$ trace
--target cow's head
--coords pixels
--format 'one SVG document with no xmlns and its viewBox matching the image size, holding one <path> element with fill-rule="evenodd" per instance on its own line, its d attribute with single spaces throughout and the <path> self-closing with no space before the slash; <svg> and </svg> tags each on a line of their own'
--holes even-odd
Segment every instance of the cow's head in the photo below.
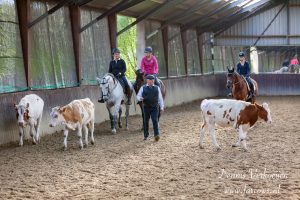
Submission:
<svg viewBox="0 0 300 200">
<path fill-rule="evenodd" d="M 255 104 L 256 108 L 257 106 L 258 112 L 258 116 L 265 121 L 265 122 L 270 123 L 272 122 L 271 113 L 271 112 L 267 103 L 263 103 L 262 106 L 261 106 L 256 103 Z"/>
<path fill-rule="evenodd" d="M 30 117 L 29 114 L 29 104 L 28 102 L 25 106 L 23 105 L 18 105 L 14 104 L 14 105 L 16 112 L 17 121 L 18 125 L 24 127 L 28 121 Z"/>
<path fill-rule="evenodd" d="M 50 114 L 50 122 L 49 126 L 51 127 L 55 127 L 55 126 L 63 124 L 65 121 L 65 120 L 63 116 L 64 108 L 63 108 L 59 106 L 52 108 L 52 110 Z"/>
</svg>

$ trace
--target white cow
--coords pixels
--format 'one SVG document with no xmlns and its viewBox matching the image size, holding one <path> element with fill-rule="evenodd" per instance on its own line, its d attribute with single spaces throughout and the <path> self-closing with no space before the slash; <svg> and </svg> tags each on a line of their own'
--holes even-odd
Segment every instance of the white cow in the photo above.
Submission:
<svg viewBox="0 0 300 200">
<path fill-rule="evenodd" d="M 262 106 L 256 104 L 252 104 L 248 102 L 238 100 L 226 99 L 220 99 L 216 100 L 212 99 L 208 100 L 206 99 L 202 101 L 200 108 L 201 107 L 202 112 L 204 121 L 200 131 L 200 148 L 203 148 L 203 141 L 205 130 L 207 127 L 209 132 L 215 149 L 220 151 L 220 148 L 216 140 L 215 133 L 215 124 L 216 124 L 222 127 L 231 126 L 238 131 L 239 137 L 237 143 L 233 145 L 233 147 L 240 146 L 240 142 L 242 142 L 244 151 L 248 150 L 247 149 L 245 140 L 247 132 L 256 122 L 260 118 L 266 122 L 271 123 L 272 122 L 270 110 L 267 103 L 263 103 Z"/>
<path fill-rule="evenodd" d="M 17 122 L 19 126 L 20 141 L 18 145 L 23 146 L 24 128 L 25 130 L 26 125 L 30 125 L 30 134 L 33 140 L 33 144 L 36 144 L 39 140 L 39 129 L 42 117 L 43 112 L 44 102 L 40 97 L 34 94 L 31 94 L 27 95 L 21 99 L 18 105 L 15 105 L 16 112 L 17 118 Z"/>
<path fill-rule="evenodd" d="M 61 107 L 58 106 L 53 108 L 50 114 L 50 127 L 54 127 L 61 124 L 65 125 L 64 132 L 64 149 L 67 150 L 67 139 L 69 130 L 76 130 L 77 128 L 77 133 L 79 137 L 79 145 L 81 150 L 83 148 L 82 137 L 82 128 L 84 129 L 85 137 L 85 145 L 88 146 L 88 128 L 90 129 L 91 135 L 91 144 L 94 145 L 94 114 L 95 108 L 93 102 L 88 98 L 83 99 L 75 100 L 65 106 Z"/>
</svg>

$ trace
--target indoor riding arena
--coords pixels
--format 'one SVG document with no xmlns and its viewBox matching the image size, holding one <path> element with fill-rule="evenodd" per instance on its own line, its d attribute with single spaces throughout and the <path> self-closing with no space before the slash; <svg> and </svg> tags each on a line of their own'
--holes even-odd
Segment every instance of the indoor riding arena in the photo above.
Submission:
<svg viewBox="0 0 300 200">
<path fill-rule="evenodd" d="M 300 80 L 298 59 L 300 40 L 300 27 L 297 22 L 300 16 L 300 0 L 294 0 L 171 0 L 70 0 L 66 1 L 48 0 L 1 0 L 0 5 L 0 199 L 175 199 L 281 199 L 300 200 Z M 155 137 L 151 119 L 148 139 L 144 141 L 142 112 L 134 92 L 129 109 L 128 130 L 125 126 L 125 106 L 122 106 L 122 129 L 116 124 L 116 134 L 112 133 L 112 126 L 106 103 L 97 102 L 104 95 L 102 83 L 97 81 L 106 75 L 111 61 L 118 63 L 112 50 L 117 47 L 126 63 L 126 77 L 133 84 L 135 80 L 135 70 L 140 69 L 146 46 L 151 48 L 150 56 L 156 56 L 158 67 L 157 75 L 165 87 L 164 109 L 159 120 L 159 140 Z M 251 90 L 251 84 L 247 87 L 247 78 L 231 82 L 230 77 L 243 75 L 244 63 L 249 63 L 250 77 L 258 83 L 255 103 L 234 99 L 242 80 L 246 89 Z M 94 123 L 94 145 L 89 132 L 88 143 L 81 148 L 76 127 L 84 131 L 86 126 L 90 129 Z M 83 102 L 77 112 L 74 104 L 68 108 L 73 110 L 66 114 L 64 109 L 68 103 L 89 97 L 93 106 L 88 107 Z M 209 127 L 204 134 L 204 144 L 200 146 L 200 131 L 204 123 Z M 228 126 L 213 126 L 220 119 L 228 119 Z M 248 124 L 253 125 L 247 134 L 241 133 Z M 213 130 L 220 149 L 214 148 Z M 207 104 L 200 106 L 204 99 L 217 99 Z M 238 139 L 248 147 L 239 146 L 234 147 Z M 223 107 L 230 106 L 229 111 L 216 112 Z M 108 82 L 108 97 L 114 94 Z M 39 96 L 29 101 L 29 93 Z M 93 117 L 86 123 L 86 114 Z M 63 119 L 56 125 L 53 121 Z M 135 48 L 131 53 L 131 43 Z M 231 91 L 234 97 L 228 96 Z M 65 130 L 69 130 L 68 138 Z"/>
</svg>

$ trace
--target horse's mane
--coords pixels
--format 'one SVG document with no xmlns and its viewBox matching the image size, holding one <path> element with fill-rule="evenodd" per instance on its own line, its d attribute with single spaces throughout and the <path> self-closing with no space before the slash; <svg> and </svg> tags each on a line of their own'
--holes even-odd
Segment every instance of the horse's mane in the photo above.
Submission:
<svg viewBox="0 0 300 200">
<path fill-rule="evenodd" d="M 109 77 L 113 78 L 114 83 L 116 83 L 117 82 L 118 84 L 118 80 L 116 78 L 112 73 L 106 73 L 103 77 L 111 76 Z"/>
</svg>

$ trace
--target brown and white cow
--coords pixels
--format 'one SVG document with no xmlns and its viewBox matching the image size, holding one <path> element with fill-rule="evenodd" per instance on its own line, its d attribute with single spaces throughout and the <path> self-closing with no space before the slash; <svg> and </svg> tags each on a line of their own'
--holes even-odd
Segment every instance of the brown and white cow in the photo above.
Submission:
<svg viewBox="0 0 300 200">
<path fill-rule="evenodd" d="M 44 102 L 40 97 L 34 94 L 31 94 L 24 96 L 20 101 L 18 105 L 15 104 L 16 115 L 18 121 L 17 121 L 19 128 L 20 140 L 18 145 L 23 146 L 24 129 L 28 124 L 30 127 L 30 136 L 31 136 L 33 140 L 33 144 L 37 144 L 35 143 L 39 141 L 39 130 L 40 124 L 42 117 L 43 112 Z"/>
<path fill-rule="evenodd" d="M 262 119 L 266 122 L 271 123 L 272 122 L 271 115 L 269 107 L 267 103 L 263 103 L 262 106 L 256 104 L 252 104 L 248 102 L 238 100 L 224 99 L 212 99 L 208 100 L 206 99 L 202 101 L 200 108 L 201 107 L 202 112 L 204 121 L 200 131 L 200 148 L 203 148 L 203 141 L 205 130 L 208 128 L 215 150 L 221 150 L 216 140 L 215 133 L 215 126 L 216 124 L 222 127 L 231 126 L 238 131 L 239 137 L 237 143 L 232 146 L 234 147 L 239 146 L 242 141 L 244 151 L 248 150 L 247 149 L 245 140 L 246 138 L 247 131 L 255 124 L 258 119 Z"/>
<path fill-rule="evenodd" d="M 94 145 L 94 118 L 95 106 L 89 98 L 84 99 L 74 100 L 66 106 L 60 107 L 59 106 L 52 108 L 52 112 L 50 114 L 50 127 L 54 127 L 58 125 L 65 125 L 64 132 L 64 148 L 66 151 L 67 145 L 67 139 L 69 130 L 76 130 L 77 128 L 77 133 L 79 137 L 79 145 L 81 150 L 83 148 L 82 137 L 82 127 L 85 134 L 85 145 L 88 146 L 88 129 L 90 129 L 91 135 L 91 144 Z"/>
</svg>

